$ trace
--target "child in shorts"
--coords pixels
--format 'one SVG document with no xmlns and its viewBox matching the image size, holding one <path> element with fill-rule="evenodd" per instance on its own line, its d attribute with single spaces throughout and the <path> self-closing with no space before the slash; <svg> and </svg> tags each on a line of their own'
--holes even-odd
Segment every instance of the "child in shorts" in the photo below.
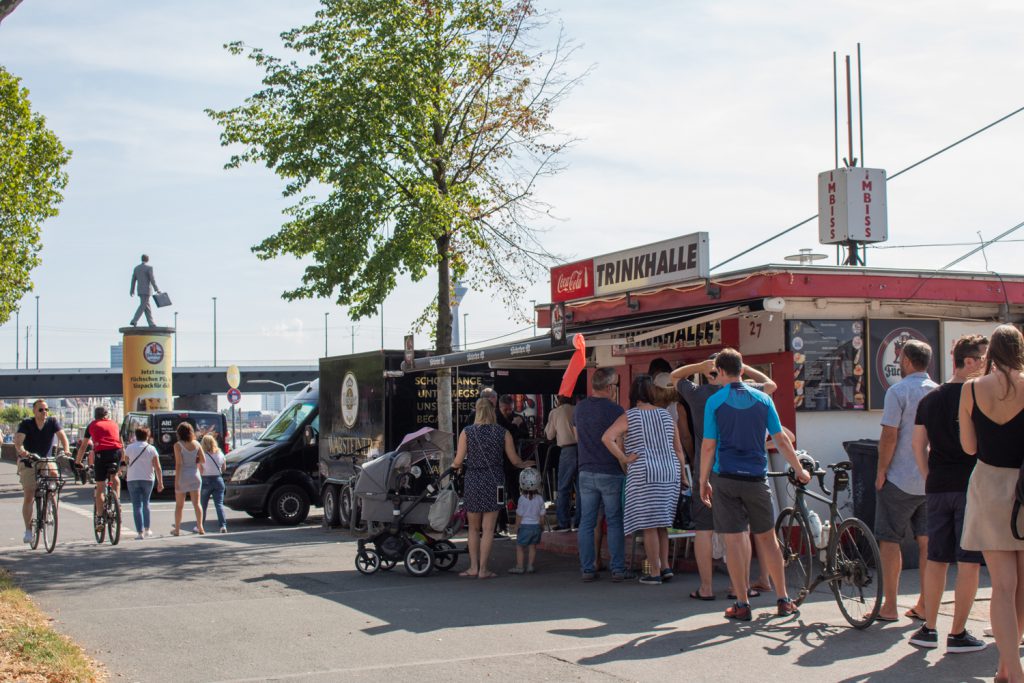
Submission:
<svg viewBox="0 0 1024 683">
<path fill-rule="evenodd" d="M 537 469 L 527 468 L 520 473 L 520 486 L 521 494 L 516 507 L 517 538 L 516 553 L 516 566 L 509 570 L 510 574 L 535 573 L 536 546 L 540 543 L 542 532 L 541 521 L 544 514 L 544 499 L 537 491 L 540 479 Z"/>
</svg>

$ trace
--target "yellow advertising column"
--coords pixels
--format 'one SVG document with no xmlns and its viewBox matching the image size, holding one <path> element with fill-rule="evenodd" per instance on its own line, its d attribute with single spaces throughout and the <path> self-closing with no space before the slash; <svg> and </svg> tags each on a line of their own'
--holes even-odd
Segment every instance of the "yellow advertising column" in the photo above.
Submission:
<svg viewBox="0 0 1024 683">
<path fill-rule="evenodd" d="M 171 410 L 173 403 L 172 379 L 173 375 L 173 327 L 124 327 L 119 330 L 123 335 L 123 391 L 125 412 L 140 411 Z"/>
</svg>

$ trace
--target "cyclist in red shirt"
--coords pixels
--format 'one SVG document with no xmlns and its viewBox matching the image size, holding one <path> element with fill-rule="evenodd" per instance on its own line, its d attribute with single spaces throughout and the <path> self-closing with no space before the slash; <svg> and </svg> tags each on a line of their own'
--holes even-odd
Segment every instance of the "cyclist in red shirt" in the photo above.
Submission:
<svg viewBox="0 0 1024 683">
<path fill-rule="evenodd" d="M 95 497 L 96 511 L 103 511 L 105 480 L 110 479 L 119 498 L 120 492 L 120 481 L 117 475 L 124 454 L 117 424 L 110 419 L 108 408 L 101 406 L 94 409 L 94 419 L 86 428 L 83 439 L 79 445 L 76 456 L 76 464 L 81 466 L 81 460 L 91 444 L 94 452 L 93 462 L 96 482 Z M 102 524 L 97 518 L 94 522 L 98 528 Z"/>
</svg>

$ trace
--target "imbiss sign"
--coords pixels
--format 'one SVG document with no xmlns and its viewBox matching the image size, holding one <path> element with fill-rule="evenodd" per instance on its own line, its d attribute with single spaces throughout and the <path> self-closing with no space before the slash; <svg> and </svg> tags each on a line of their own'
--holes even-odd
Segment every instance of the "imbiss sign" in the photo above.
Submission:
<svg viewBox="0 0 1024 683">
<path fill-rule="evenodd" d="M 654 286 L 675 284 L 709 277 L 708 236 L 706 232 L 699 232 L 652 244 L 596 257 L 556 267 L 550 270 L 552 303 L 638 290 Z"/>
<path fill-rule="evenodd" d="M 851 240 L 857 242 L 879 242 L 887 240 L 886 170 L 853 167 L 836 169 L 820 173 L 818 177 L 819 220 L 819 241 L 823 244 L 843 243 Z"/>
</svg>

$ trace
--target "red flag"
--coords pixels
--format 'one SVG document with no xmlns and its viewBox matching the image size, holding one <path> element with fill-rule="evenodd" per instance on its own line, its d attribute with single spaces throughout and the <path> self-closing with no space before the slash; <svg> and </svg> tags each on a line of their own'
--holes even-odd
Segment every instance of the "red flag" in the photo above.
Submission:
<svg viewBox="0 0 1024 683">
<path fill-rule="evenodd" d="M 583 334 L 575 334 L 573 340 L 573 344 L 576 349 L 564 374 L 558 394 L 562 396 L 572 396 L 579 376 L 586 366 L 585 340 Z"/>
</svg>

